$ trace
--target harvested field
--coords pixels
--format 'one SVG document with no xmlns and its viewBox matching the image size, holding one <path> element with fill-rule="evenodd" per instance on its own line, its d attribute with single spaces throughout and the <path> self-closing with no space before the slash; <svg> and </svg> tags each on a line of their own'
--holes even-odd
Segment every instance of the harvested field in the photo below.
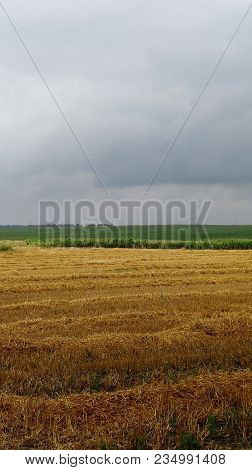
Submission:
<svg viewBox="0 0 252 470">
<path fill-rule="evenodd" d="M 6 449 L 166 449 L 223 449 L 252 448 L 252 372 L 252 251 L 225 251 L 155 250 L 44 248 L 20 246 L 9 252 L 0 252 L 0 447 Z"/>
</svg>

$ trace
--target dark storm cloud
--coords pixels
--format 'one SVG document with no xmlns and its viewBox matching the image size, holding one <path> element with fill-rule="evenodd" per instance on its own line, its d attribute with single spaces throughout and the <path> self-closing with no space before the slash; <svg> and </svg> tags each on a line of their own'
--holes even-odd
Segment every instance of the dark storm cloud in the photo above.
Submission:
<svg viewBox="0 0 252 470">
<path fill-rule="evenodd" d="M 236 0 L 231 3 L 227 0 L 155 0 L 96 0 L 92 2 L 76 0 L 70 3 L 61 0 L 38 2 L 10 0 L 6 6 L 76 132 L 96 166 L 105 185 L 112 191 L 132 191 L 137 187 L 143 193 L 155 170 L 248 5 L 246 0 Z M 29 201 L 38 199 L 36 188 L 45 197 L 52 193 L 63 194 L 65 184 L 69 193 L 75 193 L 82 177 L 90 194 L 100 194 L 99 184 L 76 144 L 22 47 L 8 24 L 4 15 L 0 13 L 0 87 L 1 110 L 0 121 L 1 157 L 1 180 L 19 188 L 21 199 L 24 185 L 29 185 Z M 251 135 L 252 99 L 251 87 L 252 67 L 250 59 L 252 14 L 246 20 L 184 132 L 155 181 L 156 190 L 164 184 L 195 185 L 218 185 L 236 187 L 252 182 Z"/>
</svg>

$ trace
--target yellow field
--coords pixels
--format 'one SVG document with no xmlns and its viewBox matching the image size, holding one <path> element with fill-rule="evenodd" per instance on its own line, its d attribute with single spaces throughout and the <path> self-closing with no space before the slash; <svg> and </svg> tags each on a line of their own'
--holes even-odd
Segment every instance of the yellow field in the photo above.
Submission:
<svg viewBox="0 0 252 470">
<path fill-rule="evenodd" d="M 252 439 L 251 431 L 252 419 L 251 403 L 252 391 L 251 356 L 252 336 L 252 251 L 192 251 L 100 249 L 46 249 L 16 246 L 14 253 L 0 253 L 0 448 L 29 449 L 38 448 L 77 449 L 116 448 L 121 449 L 174 448 L 250 448 Z"/>
</svg>

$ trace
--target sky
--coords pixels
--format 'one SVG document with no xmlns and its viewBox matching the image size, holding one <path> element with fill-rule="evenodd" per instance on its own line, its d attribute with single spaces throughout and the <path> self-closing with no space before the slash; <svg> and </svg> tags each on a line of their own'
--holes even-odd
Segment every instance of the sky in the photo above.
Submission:
<svg viewBox="0 0 252 470">
<path fill-rule="evenodd" d="M 249 5 L 249 0 L 135 0 L 58 0 L 41 2 L 32 0 L 3 0 L 3 4 L 25 43 L 98 174 L 107 192 L 103 188 L 76 142 L 20 41 L 0 7 L 0 163 L 0 225 L 38 223 L 38 201 L 47 199 L 60 201 L 90 199 L 97 201 L 109 198 L 117 200 L 129 198 L 171 200 L 213 200 L 213 205 L 206 223 L 217 224 L 252 224 L 251 198 L 252 166 L 252 57 L 252 10 L 247 17 L 177 142 L 146 195 L 145 191 L 153 175 Z"/>
</svg>

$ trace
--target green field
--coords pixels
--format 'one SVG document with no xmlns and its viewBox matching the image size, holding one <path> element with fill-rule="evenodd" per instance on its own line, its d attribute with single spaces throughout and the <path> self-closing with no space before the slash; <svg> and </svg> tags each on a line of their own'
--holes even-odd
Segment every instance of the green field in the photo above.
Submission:
<svg viewBox="0 0 252 470">
<path fill-rule="evenodd" d="M 165 241 L 204 240 L 230 240 L 241 239 L 252 240 L 252 225 L 214 225 L 200 226 L 178 225 L 173 226 L 167 225 L 165 226 L 122 226 L 118 227 L 114 226 L 109 227 L 101 226 L 79 227 L 72 226 L 70 227 L 57 227 L 19 226 L 8 227 L 4 226 L 0 226 L 0 240 L 21 241 L 28 240 L 35 241 L 49 239 L 71 239 L 75 240 L 80 239 L 106 239 L 110 238 L 115 239 L 126 239 L 130 238 L 138 240 L 161 240 Z"/>
</svg>

